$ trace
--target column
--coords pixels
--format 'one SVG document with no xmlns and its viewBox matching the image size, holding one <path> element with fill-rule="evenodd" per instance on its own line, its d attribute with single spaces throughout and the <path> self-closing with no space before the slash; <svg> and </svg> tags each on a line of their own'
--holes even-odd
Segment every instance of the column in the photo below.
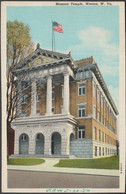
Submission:
<svg viewBox="0 0 126 194">
<path fill-rule="evenodd" d="M 51 135 L 49 134 L 48 136 L 48 133 L 45 137 L 44 150 L 44 155 L 51 155 Z"/>
<path fill-rule="evenodd" d="M 22 98 L 22 92 L 21 81 L 19 80 L 17 80 L 17 101 L 16 114 L 17 117 L 20 117 L 22 112 L 21 112 Z"/>
<path fill-rule="evenodd" d="M 29 138 L 29 154 L 35 154 L 35 151 L 36 141 L 34 133 L 31 135 L 30 133 Z"/>
<path fill-rule="evenodd" d="M 35 116 L 36 114 L 36 79 L 33 79 L 32 81 L 32 85 L 31 98 L 31 116 Z"/>
<path fill-rule="evenodd" d="M 52 115 L 52 76 L 49 75 L 47 78 L 47 93 L 46 96 L 47 94 L 46 99 L 46 115 Z"/>
<path fill-rule="evenodd" d="M 61 155 L 69 155 L 70 153 L 70 136 L 68 134 L 70 133 L 67 134 L 63 136 L 62 137 L 62 144 L 61 151 Z"/>
<path fill-rule="evenodd" d="M 64 75 L 64 114 L 69 114 L 69 75 L 70 74 L 66 73 Z"/>
</svg>

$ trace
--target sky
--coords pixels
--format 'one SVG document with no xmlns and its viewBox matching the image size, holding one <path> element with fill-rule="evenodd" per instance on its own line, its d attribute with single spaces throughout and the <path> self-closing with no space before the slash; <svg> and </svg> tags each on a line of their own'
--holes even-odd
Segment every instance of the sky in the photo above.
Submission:
<svg viewBox="0 0 126 194">
<path fill-rule="evenodd" d="M 29 25 L 31 38 L 35 45 L 40 42 L 40 47 L 44 49 L 51 50 L 52 48 L 52 21 L 56 21 L 60 24 L 62 24 L 64 33 L 55 32 L 55 51 L 65 53 L 69 53 L 71 50 L 71 55 L 74 60 L 77 60 L 93 56 L 102 74 L 107 86 L 116 105 L 119 110 L 119 6 L 112 6 L 40 6 L 28 7 L 24 6 L 12 7 L 7 6 L 7 20 L 12 21 L 16 20 L 24 22 L 24 24 Z"/>
</svg>

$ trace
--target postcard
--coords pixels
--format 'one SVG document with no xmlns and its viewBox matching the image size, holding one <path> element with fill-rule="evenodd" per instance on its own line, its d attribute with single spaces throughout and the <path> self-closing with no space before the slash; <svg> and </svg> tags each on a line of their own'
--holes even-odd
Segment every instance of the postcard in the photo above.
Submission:
<svg viewBox="0 0 126 194">
<path fill-rule="evenodd" d="M 125 3 L 121 1 L 97 1 L 28 1 L 1 1 L 1 70 L 2 116 L 2 192 L 15 193 L 80 193 L 125 192 L 125 21 L 124 17 L 125 13 Z"/>
</svg>

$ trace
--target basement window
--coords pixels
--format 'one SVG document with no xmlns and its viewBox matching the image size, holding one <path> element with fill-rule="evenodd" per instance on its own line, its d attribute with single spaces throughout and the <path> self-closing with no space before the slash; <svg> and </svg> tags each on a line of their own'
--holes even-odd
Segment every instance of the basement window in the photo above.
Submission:
<svg viewBox="0 0 126 194">
<path fill-rule="evenodd" d="M 97 156 L 97 146 L 95 146 L 95 156 Z"/>
</svg>

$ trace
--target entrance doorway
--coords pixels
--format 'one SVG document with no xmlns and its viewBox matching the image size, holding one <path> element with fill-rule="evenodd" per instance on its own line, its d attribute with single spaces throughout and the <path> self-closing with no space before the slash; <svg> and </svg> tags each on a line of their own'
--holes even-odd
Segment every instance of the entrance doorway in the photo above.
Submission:
<svg viewBox="0 0 126 194">
<path fill-rule="evenodd" d="M 19 138 L 19 154 L 23 155 L 27 155 L 29 152 L 29 138 L 27 134 L 22 134 Z"/>
<path fill-rule="evenodd" d="M 56 132 L 55 131 L 52 135 L 51 142 L 51 151 L 52 155 L 61 155 L 61 137 L 60 133 Z"/>
</svg>

